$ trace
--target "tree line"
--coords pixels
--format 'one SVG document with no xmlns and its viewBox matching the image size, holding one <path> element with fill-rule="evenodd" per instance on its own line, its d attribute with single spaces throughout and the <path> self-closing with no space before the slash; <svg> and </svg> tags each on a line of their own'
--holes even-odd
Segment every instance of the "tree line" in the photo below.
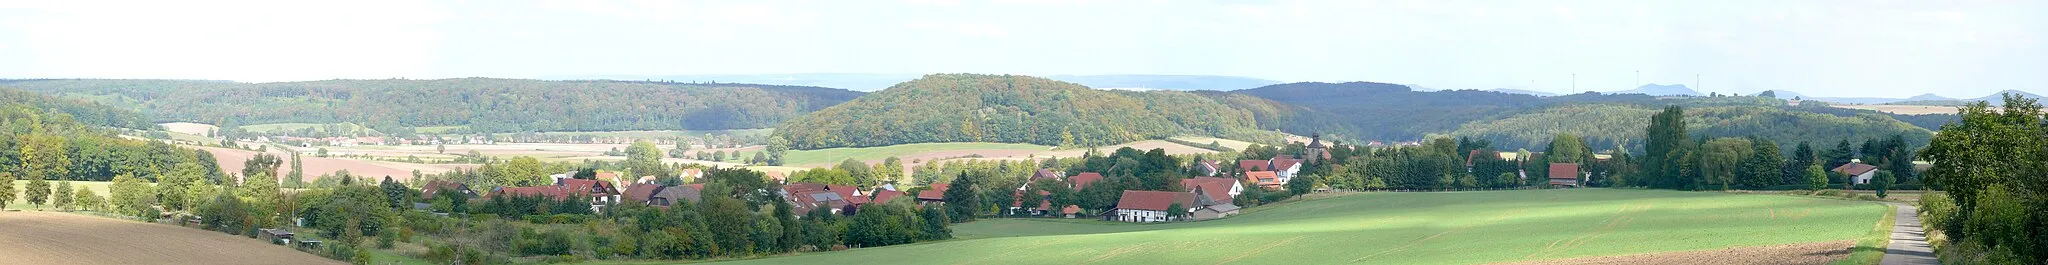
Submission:
<svg viewBox="0 0 2048 265">
<path fill-rule="evenodd" d="M 1196 94 L 1170 91 L 1139 92 L 1095 90 L 1076 84 L 1035 77 L 1003 75 L 937 74 L 914 80 L 785 122 L 774 131 L 775 137 L 788 141 L 790 149 L 804 150 L 843 147 L 866 147 L 929 142 L 984 142 L 1027 143 L 1066 147 L 1103 146 L 1182 135 L 1229 136 L 1239 134 L 1259 134 L 1258 126 L 1249 113 Z"/>
<path fill-rule="evenodd" d="M 2048 166 L 2048 121 L 2038 100 L 2006 94 L 2002 109 L 1994 109 L 1984 102 L 1978 102 L 1962 107 L 1959 121 L 1945 125 L 1921 156 L 1934 163 L 1925 176 L 1928 182 L 1939 186 L 1947 192 L 1922 196 L 1920 209 L 1932 238 L 1943 234 L 1948 240 L 1935 242 L 1937 256 L 1945 262 L 1968 264 L 2037 264 L 2048 262 L 2048 213 L 2048 179 L 2040 175 Z"/>
</svg>

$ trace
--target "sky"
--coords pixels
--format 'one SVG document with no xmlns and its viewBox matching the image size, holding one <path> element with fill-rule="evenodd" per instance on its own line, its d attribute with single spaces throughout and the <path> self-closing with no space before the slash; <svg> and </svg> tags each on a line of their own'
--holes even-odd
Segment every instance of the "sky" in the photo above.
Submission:
<svg viewBox="0 0 2048 265">
<path fill-rule="evenodd" d="M 1976 97 L 2007 89 L 2048 93 L 2048 33 L 2048 1 L 1644 1 L 1359 1 L 946 1 L 942 0 L 786 1 L 0 1 L 0 78 L 148 78 L 229 80 L 255 82 L 344 79 L 492 77 L 547 78 L 560 76 L 827 73 L 974 73 L 1039 75 L 1170 74 L 1243 76 L 1283 81 L 1374 81 L 1446 89 L 1514 88 L 1563 93 L 1624 90 L 1643 83 L 1686 84 L 1704 91 L 1746 94 L 1773 88 L 1817 96 L 1906 97 L 1929 93 L 1952 97 Z"/>
</svg>

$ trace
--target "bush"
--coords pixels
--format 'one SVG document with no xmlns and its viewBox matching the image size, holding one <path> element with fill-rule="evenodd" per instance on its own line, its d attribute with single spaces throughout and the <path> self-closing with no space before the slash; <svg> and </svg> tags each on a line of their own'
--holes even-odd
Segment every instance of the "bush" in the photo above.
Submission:
<svg viewBox="0 0 2048 265">
<path fill-rule="evenodd" d="M 1953 200 L 1944 192 L 1932 192 L 1922 196 L 1919 203 L 1919 211 L 1926 226 L 1938 229 L 1954 229 L 1953 222 L 1957 216 L 1958 207 Z"/>
<path fill-rule="evenodd" d="M 1825 190 L 1820 190 L 1813 193 L 1812 195 L 1817 196 L 1824 196 L 1837 197 L 1842 196 L 1845 194 L 1842 190 L 1834 189 L 1823 189 Z"/>
<path fill-rule="evenodd" d="M 1879 197 L 1869 194 L 1862 194 L 1860 195 L 1856 195 L 1854 199 L 1860 200 L 1871 201 L 1880 201 L 1883 199 Z"/>
<path fill-rule="evenodd" d="M 325 254 L 327 257 L 341 261 L 353 261 L 357 256 L 355 255 L 356 251 L 355 247 L 350 244 L 339 242 L 330 242 L 333 244 L 326 244 L 327 250 Z"/>
<path fill-rule="evenodd" d="M 1791 195 L 1809 195 L 1813 194 L 1813 191 L 1809 190 L 1792 190 L 1788 191 L 1785 191 L 1784 194 Z"/>
</svg>

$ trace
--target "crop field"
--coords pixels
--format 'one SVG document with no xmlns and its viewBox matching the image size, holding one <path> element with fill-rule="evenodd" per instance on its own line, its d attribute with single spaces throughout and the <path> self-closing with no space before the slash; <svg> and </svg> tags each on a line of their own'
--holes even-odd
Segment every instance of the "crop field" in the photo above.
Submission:
<svg viewBox="0 0 2048 265">
<path fill-rule="evenodd" d="M 959 240 L 739 261 L 743 264 L 835 264 L 850 261 L 905 260 L 931 264 L 1220 264 L 1472 264 L 1537 261 L 1576 263 L 1594 257 L 1670 255 L 1696 263 L 1823 264 L 1849 256 L 1852 241 L 1884 235 L 1876 231 L 1889 208 L 1877 203 L 1774 195 L 1642 190 L 1585 189 L 1430 193 L 1367 193 L 1257 207 L 1235 217 L 1211 221 L 1161 224 L 1127 224 L 1085 220 L 1000 219 L 961 224 L 954 228 Z"/>
<path fill-rule="evenodd" d="M 14 264 L 344 264 L 283 246 L 268 244 L 261 240 L 196 229 L 74 214 L 51 212 L 25 211 L 21 212 L 0 212 L 0 247 L 1 263 Z"/>
<path fill-rule="evenodd" d="M 342 170 L 348 170 L 352 175 L 377 177 L 388 176 L 400 179 L 410 179 L 413 171 L 417 170 L 424 174 L 436 174 L 460 168 L 469 168 L 477 166 L 470 164 L 422 164 L 363 160 L 340 158 L 327 158 L 303 155 L 301 157 L 305 172 L 306 180 L 310 182 L 323 174 L 328 174 Z M 240 173 L 246 161 L 256 155 L 255 151 L 210 147 L 184 146 L 186 147 L 211 152 L 215 157 L 221 169 L 227 173 Z M 289 153 L 271 149 L 273 154 L 289 163 Z M 289 166 L 279 166 L 280 177 L 289 170 Z"/>
<path fill-rule="evenodd" d="M 913 159 L 929 160 L 972 155 L 988 157 L 1023 155 L 1053 149 L 1047 146 L 1028 144 L 967 142 L 963 143 L 926 143 L 857 148 L 837 148 L 813 150 L 799 150 L 789 151 L 785 156 L 784 165 L 829 166 L 850 158 L 865 161 L 880 161 L 892 156 L 899 157 L 907 163 Z"/>
</svg>

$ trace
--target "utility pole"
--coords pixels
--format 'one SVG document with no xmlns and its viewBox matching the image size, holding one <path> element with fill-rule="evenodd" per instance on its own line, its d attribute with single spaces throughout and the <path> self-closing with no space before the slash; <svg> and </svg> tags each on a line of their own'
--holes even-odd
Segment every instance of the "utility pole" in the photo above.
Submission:
<svg viewBox="0 0 2048 265">
<path fill-rule="evenodd" d="M 1577 93 L 1576 88 L 1576 75 L 1574 72 L 1572 75 L 1572 94 L 1576 94 Z"/>
</svg>

